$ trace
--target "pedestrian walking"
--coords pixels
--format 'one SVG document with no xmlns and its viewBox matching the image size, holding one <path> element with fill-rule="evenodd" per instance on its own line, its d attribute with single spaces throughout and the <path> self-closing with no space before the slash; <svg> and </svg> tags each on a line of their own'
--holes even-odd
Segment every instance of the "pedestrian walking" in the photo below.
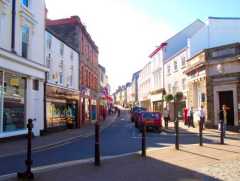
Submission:
<svg viewBox="0 0 240 181">
<path fill-rule="evenodd" d="M 193 116 L 194 112 L 193 113 L 193 108 L 191 107 L 188 111 L 188 127 L 193 126 L 191 127 L 195 128 L 193 120 Z"/>
<path fill-rule="evenodd" d="M 205 113 L 204 108 L 202 105 L 199 111 L 199 120 L 203 127 L 204 129 L 205 125 Z"/>
<path fill-rule="evenodd" d="M 221 130 L 221 123 L 223 120 L 223 133 L 225 137 L 226 126 L 227 124 L 227 109 L 228 109 L 226 105 L 222 105 L 222 108 L 219 113 L 219 120 L 220 118 L 219 123 L 219 127 L 218 125 L 220 132 Z"/>
<path fill-rule="evenodd" d="M 170 119 L 169 111 L 165 106 L 163 113 L 164 121 L 166 130 L 167 128 L 168 130 L 168 123 Z"/>
<path fill-rule="evenodd" d="M 186 106 L 183 110 L 183 111 L 184 125 L 188 125 L 188 115 L 187 117 L 188 112 L 188 108 Z"/>
</svg>

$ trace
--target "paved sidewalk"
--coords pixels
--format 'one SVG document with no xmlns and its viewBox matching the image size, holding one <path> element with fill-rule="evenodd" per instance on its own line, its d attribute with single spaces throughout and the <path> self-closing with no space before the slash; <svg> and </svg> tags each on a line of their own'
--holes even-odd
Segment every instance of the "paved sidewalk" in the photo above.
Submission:
<svg viewBox="0 0 240 181">
<path fill-rule="evenodd" d="M 103 160 L 101 167 L 95 167 L 92 162 L 88 163 L 78 164 L 73 165 L 56 169 L 49 169 L 39 172 L 35 172 L 36 181 L 54 180 L 61 181 L 69 180 L 73 181 L 78 180 L 103 181 L 130 181 L 134 180 L 141 181 L 155 181 L 159 180 L 170 181 L 216 181 L 220 180 L 233 181 L 239 180 L 240 176 L 240 141 L 226 140 L 227 145 L 213 144 L 206 144 L 202 147 L 195 145 L 189 145 L 180 147 L 180 151 L 176 151 L 173 147 L 162 149 L 147 151 L 147 158 L 143 158 L 138 154 L 134 154 L 111 159 Z M 11 181 L 17 180 L 16 177 L 8 180 Z"/>
<path fill-rule="evenodd" d="M 74 139 L 88 137 L 94 135 L 94 125 L 92 124 L 88 124 L 90 125 L 85 125 L 84 127 L 77 129 L 69 129 L 62 131 L 54 133 L 51 133 L 44 136 L 36 137 L 33 138 L 32 143 L 33 150 L 39 150 L 58 145 L 73 141 Z M 7 141 L 1 142 L 0 143 L 0 157 L 2 157 L 22 153 L 26 151 L 26 139 L 21 139 L 19 140 L 12 141 L 6 142 Z M 105 129 L 106 128 L 112 124 L 115 120 L 116 119 L 116 115 L 111 115 L 106 118 L 106 120 L 101 122 L 101 130 Z"/>
<path fill-rule="evenodd" d="M 179 133 L 181 134 L 198 133 L 199 133 L 199 128 L 196 124 L 195 128 L 191 127 L 189 128 L 188 126 L 184 125 L 183 121 L 179 121 Z M 205 128 L 203 131 L 204 134 L 218 134 L 220 133 L 219 130 L 215 129 L 209 129 Z M 169 133 L 175 133 L 174 122 L 170 122 L 169 125 L 168 129 L 166 129 L 164 128 L 165 131 Z M 236 138 L 238 135 L 240 140 L 240 134 L 239 132 L 227 131 L 226 132 L 226 136 L 235 136 Z M 164 124 L 163 125 L 164 127 Z"/>
</svg>

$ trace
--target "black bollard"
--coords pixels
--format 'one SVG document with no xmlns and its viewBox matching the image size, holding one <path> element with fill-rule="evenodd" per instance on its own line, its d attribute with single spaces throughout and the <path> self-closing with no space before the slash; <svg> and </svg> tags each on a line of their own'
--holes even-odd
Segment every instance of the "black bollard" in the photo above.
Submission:
<svg viewBox="0 0 240 181">
<path fill-rule="evenodd" d="M 179 150 L 179 123 L 177 119 L 175 121 L 175 130 L 176 134 L 175 147 L 176 150 Z"/>
<path fill-rule="evenodd" d="M 100 166 L 100 133 L 99 135 L 100 130 L 100 126 L 98 122 L 98 120 L 95 124 L 95 166 Z"/>
<path fill-rule="evenodd" d="M 199 124 L 199 145 L 202 146 L 203 146 L 203 139 L 202 135 L 203 127 L 203 123 L 200 119 Z"/>
<path fill-rule="evenodd" d="M 26 172 L 20 173 L 17 174 L 18 178 L 21 179 L 34 179 L 34 176 L 31 170 L 32 162 L 33 164 L 32 157 L 32 134 L 33 122 L 32 124 L 33 120 L 29 118 L 27 126 L 28 130 L 28 134 L 27 137 L 28 141 L 27 148 L 27 160 L 25 161 L 26 167 L 27 168 Z"/>
<path fill-rule="evenodd" d="M 220 121 L 221 129 L 220 142 L 222 144 L 224 144 L 224 121 L 222 120 Z"/>
<path fill-rule="evenodd" d="M 142 157 L 146 157 L 146 127 L 144 122 L 142 130 Z"/>
</svg>

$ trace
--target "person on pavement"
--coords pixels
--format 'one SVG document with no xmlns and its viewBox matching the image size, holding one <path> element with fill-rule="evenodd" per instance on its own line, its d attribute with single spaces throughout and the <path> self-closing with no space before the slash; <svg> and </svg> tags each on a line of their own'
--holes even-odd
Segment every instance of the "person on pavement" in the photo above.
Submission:
<svg viewBox="0 0 240 181">
<path fill-rule="evenodd" d="M 202 105 L 199 111 L 199 120 L 203 127 L 202 128 L 206 127 L 205 126 L 205 112 L 203 107 Z"/>
<path fill-rule="evenodd" d="M 227 106 L 226 105 L 222 105 L 222 108 L 219 113 L 219 117 L 220 121 L 219 125 L 220 125 L 220 124 L 223 120 L 223 127 L 224 137 L 225 135 L 226 128 L 227 122 Z M 221 131 L 221 127 L 219 126 L 219 131 L 220 129 Z"/>
<path fill-rule="evenodd" d="M 188 127 L 193 126 L 191 127 L 195 128 L 193 120 L 193 113 L 194 115 L 193 111 L 193 107 L 191 107 L 188 111 L 188 119 L 189 117 L 188 123 Z"/>
<path fill-rule="evenodd" d="M 184 125 L 188 125 L 188 115 L 187 117 L 188 112 L 188 108 L 186 106 L 183 110 L 183 111 Z"/>
<path fill-rule="evenodd" d="M 168 129 L 168 123 L 170 118 L 169 114 L 169 110 L 165 107 L 163 112 L 164 122 L 165 124 L 165 128 Z"/>
</svg>

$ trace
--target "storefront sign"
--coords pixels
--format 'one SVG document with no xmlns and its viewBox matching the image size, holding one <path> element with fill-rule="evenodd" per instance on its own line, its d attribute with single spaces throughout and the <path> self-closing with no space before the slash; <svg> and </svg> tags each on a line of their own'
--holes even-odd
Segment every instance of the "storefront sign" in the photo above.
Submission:
<svg viewBox="0 0 240 181">
<path fill-rule="evenodd" d="M 11 79 L 10 80 L 10 85 L 13 86 L 19 86 L 19 79 L 15 78 Z"/>
</svg>

